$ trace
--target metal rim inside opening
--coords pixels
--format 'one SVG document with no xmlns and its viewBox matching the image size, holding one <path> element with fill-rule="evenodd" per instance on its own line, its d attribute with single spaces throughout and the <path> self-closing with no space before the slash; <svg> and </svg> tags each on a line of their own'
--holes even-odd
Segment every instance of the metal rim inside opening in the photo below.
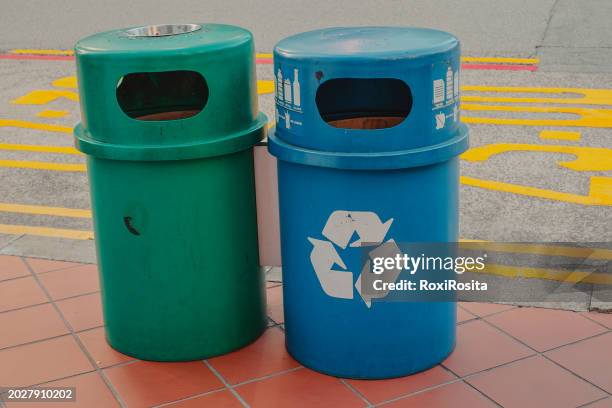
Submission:
<svg viewBox="0 0 612 408">
<path fill-rule="evenodd" d="M 178 35 L 189 33 L 200 30 L 202 26 L 198 24 L 164 24 L 160 25 L 151 25 L 134 28 L 126 30 L 126 35 L 134 37 L 158 37 Z"/>
</svg>

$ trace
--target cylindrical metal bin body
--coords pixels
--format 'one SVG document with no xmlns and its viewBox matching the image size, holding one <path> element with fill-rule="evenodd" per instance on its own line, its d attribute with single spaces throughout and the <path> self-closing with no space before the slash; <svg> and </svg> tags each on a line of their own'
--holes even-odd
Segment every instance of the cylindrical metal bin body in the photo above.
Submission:
<svg viewBox="0 0 612 408">
<path fill-rule="evenodd" d="M 358 282 L 363 260 L 359 242 L 456 242 L 458 238 L 458 198 L 459 178 L 458 155 L 467 148 L 467 128 L 459 123 L 457 107 L 458 94 L 441 104 L 433 103 L 433 81 L 450 68 L 454 79 L 459 67 L 459 43 L 452 35 L 433 30 L 374 27 L 319 30 L 290 37 L 280 42 L 275 49 L 275 74 L 296 71 L 300 85 L 299 108 L 295 104 L 295 93 L 287 105 L 285 95 L 277 95 L 277 126 L 269 141 L 270 152 L 278 158 L 278 166 L 286 341 L 288 352 L 304 365 L 327 374 L 353 378 L 386 378 L 406 375 L 426 369 L 440 362 L 452 351 L 455 341 L 456 303 L 448 301 L 435 302 L 371 300 L 361 296 Z M 370 102 L 360 102 L 354 87 L 372 90 L 366 82 L 346 82 L 345 92 L 332 92 L 327 94 L 351 97 L 347 109 L 336 99 L 334 112 L 320 112 L 327 102 L 319 100 L 325 81 L 348 79 L 399 79 L 409 86 L 412 104 L 403 121 L 391 127 L 371 129 L 350 129 L 333 126 L 344 120 L 360 120 L 364 116 L 391 117 L 399 112 L 386 112 L 401 100 L 368 93 L 372 98 L 381 97 L 383 109 L 366 112 L 364 108 L 374 108 Z M 436 115 L 445 114 L 446 126 L 436 129 Z M 287 111 L 292 119 L 288 123 L 283 119 Z"/>
<path fill-rule="evenodd" d="M 257 109 L 252 36 L 248 31 L 232 26 L 206 24 L 196 31 L 173 36 L 149 37 L 130 36 L 125 29 L 88 37 L 77 44 L 76 52 L 83 121 L 75 130 L 77 148 L 88 155 L 87 161 L 107 339 L 114 348 L 126 354 L 147 360 L 166 361 L 196 360 L 232 351 L 255 340 L 266 327 L 264 281 L 259 269 L 252 146 L 263 138 L 266 119 Z M 196 87 L 191 83 L 181 84 L 183 72 L 198 73 L 205 81 L 205 101 L 194 107 L 184 100 L 194 97 Z M 127 97 L 118 90 L 135 73 L 136 83 L 131 83 Z M 138 85 L 153 87 L 148 91 L 138 89 Z M 181 87 L 187 91 L 182 97 L 176 89 Z M 170 83 L 163 75 L 170 72 Z M 163 88 L 164 80 L 171 85 Z"/>
</svg>

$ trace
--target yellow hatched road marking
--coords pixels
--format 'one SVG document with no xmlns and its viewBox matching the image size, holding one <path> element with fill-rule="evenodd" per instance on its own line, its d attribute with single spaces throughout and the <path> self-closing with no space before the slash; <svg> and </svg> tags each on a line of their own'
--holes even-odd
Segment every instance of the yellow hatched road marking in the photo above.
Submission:
<svg viewBox="0 0 612 408">
<path fill-rule="evenodd" d="M 63 217 L 80 218 L 91 218 L 91 211 L 89 210 L 65 208 L 61 207 L 51 207 L 35 205 L 28 205 L 5 203 L 0 203 L 0 212 L 5 212 L 26 214 L 39 215 L 47 215 Z"/>
<path fill-rule="evenodd" d="M 493 264 L 486 264 L 482 271 L 472 270 L 470 272 L 480 273 L 508 277 L 514 278 L 521 277 L 525 278 L 549 280 L 571 283 L 587 283 L 612 285 L 612 275 L 604 273 L 597 273 L 573 271 L 568 271 L 544 268 L 526 267 L 521 267 Z"/>
<path fill-rule="evenodd" d="M 460 99 L 464 102 L 486 102 L 519 103 L 543 103 L 566 104 L 593 105 L 612 105 L 612 89 L 565 88 L 516 87 L 494 86 L 462 86 L 461 90 L 465 92 L 513 93 L 518 94 L 524 93 L 528 94 L 533 93 L 559 95 L 574 94 L 567 97 L 518 97 L 470 95 L 462 95 Z"/>
<path fill-rule="evenodd" d="M 505 243 L 483 241 L 461 240 L 459 247 L 463 249 L 482 250 L 489 252 L 520 253 L 550 256 L 556 256 L 582 258 L 596 260 L 612 260 L 612 250 L 603 248 L 576 247 L 542 244 Z"/>
<path fill-rule="evenodd" d="M 45 131 L 65 133 L 72 134 L 74 129 L 71 127 L 59 125 L 24 121 L 20 120 L 6 119 L 0 119 L 0 127 L 7 127 L 22 128 L 38 130 Z"/>
<path fill-rule="evenodd" d="M 70 112 L 71 111 L 63 110 L 54 110 L 46 109 L 36 114 L 37 117 L 48 118 L 61 118 L 67 116 Z"/>
<path fill-rule="evenodd" d="M 550 190 L 490 180 L 485 180 L 461 175 L 460 180 L 462 184 L 491 190 L 510 193 L 527 196 L 567 202 L 577 204 L 599 206 L 612 206 L 612 178 L 604 177 L 591 177 L 589 194 L 585 196 L 576 194 L 566 193 Z"/>
<path fill-rule="evenodd" d="M 579 141 L 581 138 L 581 133 L 579 132 L 560 131 L 548 130 L 542 130 L 539 135 L 540 139 L 547 140 L 554 140 L 575 141 Z"/>
<path fill-rule="evenodd" d="M 71 50 L 47 49 L 14 49 L 9 52 L 12 54 L 17 54 L 38 55 L 72 55 L 75 53 Z"/>
<path fill-rule="evenodd" d="M 597 109 L 570 107 L 547 106 L 543 107 L 537 106 L 511 106 L 483 105 L 466 103 L 462 103 L 460 108 L 464 111 L 492 111 L 515 112 L 544 113 L 564 113 L 577 115 L 581 116 L 576 119 L 547 119 L 525 118 L 508 118 L 482 117 L 462 116 L 461 120 L 466 123 L 481 124 L 489 124 L 529 126 L 558 126 L 581 127 L 608 128 L 612 127 L 612 110 L 608 109 Z"/>
<path fill-rule="evenodd" d="M 19 225 L 0 224 L 0 233 L 14 235 L 22 235 L 24 234 L 29 235 L 50 237 L 57 238 L 64 238 L 80 240 L 93 240 L 93 231 L 54 228 Z"/>
<path fill-rule="evenodd" d="M 16 168 L 20 168 L 42 170 L 58 171 L 69 172 L 85 172 L 86 168 L 85 164 L 73 163 L 56 163 L 50 162 L 30 161 L 8 160 L 0 160 L 0 167 Z"/>
<path fill-rule="evenodd" d="M 53 153 L 66 154 L 77 155 L 81 155 L 81 153 L 73 147 L 67 146 L 59 146 L 37 145 L 8 144 L 0 143 L 0 150 L 19 151 L 28 151 L 32 152 Z"/>
</svg>

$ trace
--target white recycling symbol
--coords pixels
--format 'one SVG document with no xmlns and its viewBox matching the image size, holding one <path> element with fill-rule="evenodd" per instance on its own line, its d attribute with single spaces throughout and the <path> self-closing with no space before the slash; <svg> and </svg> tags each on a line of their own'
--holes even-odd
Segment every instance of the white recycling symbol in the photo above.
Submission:
<svg viewBox="0 0 612 408">
<path fill-rule="evenodd" d="M 343 249 L 365 245 L 377 245 L 383 242 L 393 221 L 393 217 L 383 223 L 375 212 L 335 210 L 329 217 L 321 234 L 328 240 L 323 240 L 307 237 L 313 246 L 310 258 L 312 265 L 323 290 L 328 296 L 345 299 L 353 299 L 353 286 L 354 286 L 368 307 L 370 308 L 372 295 L 363 294 L 361 290 L 361 281 L 362 275 L 370 271 L 370 262 L 366 262 L 356 283 L 353 285 L 353 274 L 348 269 L 333 244 Z M 400 253 L 392 238 L 386 242 L 391 244 L 391 252 Z M 370 259 L 373 255 L 380 256 L 381 246 L 370 253 Z M 355 234 L 359 237 L 349 244 L 350 240 Z M 389 246 L 385 245 L 383 252 L 389 252 Z M 344 270 L 334 269 L 335 264 Z M 379 295 L 375 297 L 383 297 L 387 294 Z"/>
</svg>

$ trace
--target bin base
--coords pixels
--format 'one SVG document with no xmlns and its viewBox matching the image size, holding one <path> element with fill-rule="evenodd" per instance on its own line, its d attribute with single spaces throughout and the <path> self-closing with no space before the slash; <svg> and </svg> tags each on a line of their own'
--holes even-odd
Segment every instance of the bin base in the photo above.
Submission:
<svg viewBox="0 0 612 408">
<path fill-rule="evenodd" d="M 394 370 L 381 363 L 382 370 L 370 369 L 365 374 L 361 368 L 358 372 L 353 368 L 340 368 L 335 365 L 332 367 L 328 362 L 302 356 L 297 350 L 292 350 L 287 341 L 286 348 L 289 354 L 297 361 L 304 366 L 315 371 L 328 375 L 341 378 L 361 380 L 378 380 L 402 377 L 416 374 L 420 372 L 425 371 L 439 364 L 447 358 L 455 349 L 456 343 L 453 343 L 449 350 L 445 350 L 439 357 L 429 363 L 416 366 L 412 366 L 408 358 L 405 364 L 400 363 L 398 368 Z"/>
</svg>

